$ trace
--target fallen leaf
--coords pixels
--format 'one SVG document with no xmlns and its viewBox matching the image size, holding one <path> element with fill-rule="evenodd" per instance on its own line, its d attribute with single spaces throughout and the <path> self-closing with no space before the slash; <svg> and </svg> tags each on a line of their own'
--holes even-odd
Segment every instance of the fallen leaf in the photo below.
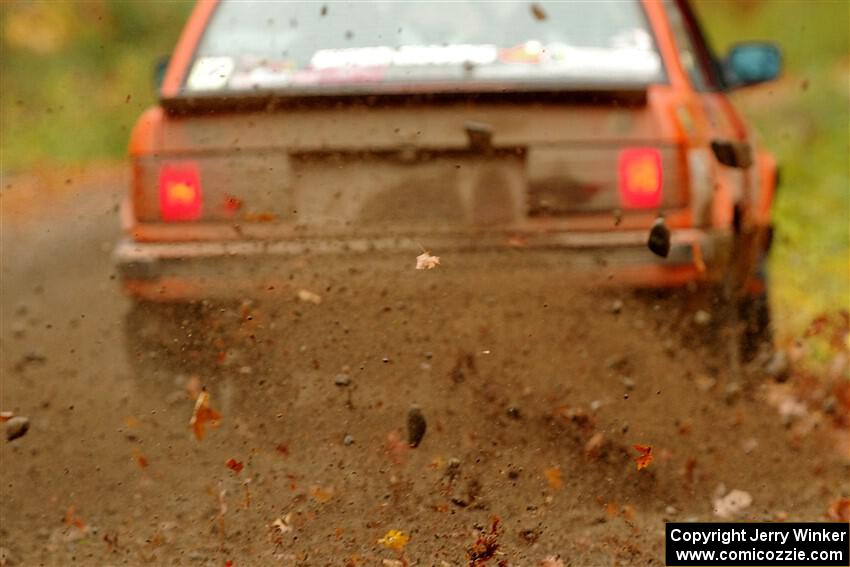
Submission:
<svg viewBox="0 0 850 567">
<path fill-rule="evenodd" d="M 752 497 L 748 492 L 736 489 L 731 491 L 723 497 L 716 498 L 713 503 L 715 515 L 722 518 L 728 518 L 734 516 L 752 504 Z"/>
<path fill-rule="evenodd" d="M 533 17 L 538 21 L 544 21 L 547 19 L 547 15 L 543 8 L 537 3 L 531 3 L 530 7 Z"/>
<path fill-rule="evenodd" d="M 377 541 L 377 543 L 389 549 L 399 552 L 403 551 L 409 541 L 410 537 L 401 531 L 397 530 L 389 530 L 384 536 Z"/>
<path fill-rule="evenodd" d="M 146 468 L 150 465 L 147 459 L 139 450 L 134 448 L 133 453 L 136 462 L 140 468 Z"/>
<path fill-rule="evenodd" d="M 423 253 L 416 257 L 416 269 L 421 270 L 432 269 L 436 267 L 440 264 L 440 257 L 431 255 L 428 251 L 423 251 Z"/>
<path fill-rule="evenodd" d="M 315 501 L 319 503 L 325 503 L 332 499 L 334 494 L 333 488 L 326 488 L 318 485 L 314 485 L 310 487 L 310 494 Z"/>
<path fill-rule="evenodd" d="M 65 525 L 74 526 L 80 529 L 84 529 L 86 525 L 82 518 L 76 514 L 76 510 L 74 505 L 70 505 L 68 509 L 65 516 L 64 521 Z"/>
<path fill-rule="evenodd" d="M 242 471 L 244 467 L 244 463 L 238 461 L 232 458 L 231 458 L 226 461 L 225 465 L 231 470 L 238 474 Z"/>
<path fill-rule="evenodd" d="M 555 490 L 560 490 L 563 485 L 562 473 L 559 467 L 553 467 L 544 469 L 544 475 L 550 487 Z"/>
<path fill-rule="evenodd" d="M 242 200 L 234 196 L 225 193 L 224 206 L 225 211 L 232 214 L 242 209 L 243 205 L 244 204 Z"/>
<path fill-rule="evenodd" d="M 498 540 L 501 534 L 500 525 L 500 518 L 494 517 L 491 522 L 491 526 L 488 533 L 481 533 L 473 545 L 473 546 L 467 549 L 467 555 L 470 562 L 470 567 L 475 567 L 482 566 L 496 555 L 501 545 Z"/>
<path fill-rule="evenodd" d="M 830 519 L 834 521 L 845 522 L 850 522 L 850 498 L 841 498 L 836 500 L 830 504 L 827 514 Z"/>
<path fill-rule="evenodd" d="M 652 451 L 652 447 L 647 445 L 636 444 L 632 446 L 641 454 L 639 456 L 634 458 L 634 460 L 636 463 L 637 470 L 641 470 L 649 466 L 653 459 Z"/>
<path fill-rule="evenodd" d="M 300 301 L 317 305 L 321 304 L 322 300 L 321 296 L 308 290 L 304 289 L 300 289 L 297 293 L 297 297 Z"/>
<path fill-rule="evenodd" d="M 270 527 L 274 530 L 281 534 L 284 534 L 292 531 L 291 520 L 291 514 L 289 513 L 284 516 L 284 517 L 276 519 L 271 525 Z"/>
<path fill-rule="evenodd" d="M 202 389 L 197 398 L 189 425 L 190 425 L 197 440 L 202 440 L 205 432 L 204 429 L 207 422 L 212 427 L 217 426 L 222 416 L 216 411 L 210 407 L 209 403 L 210 395 L 205 389 Z"/>
</svg>

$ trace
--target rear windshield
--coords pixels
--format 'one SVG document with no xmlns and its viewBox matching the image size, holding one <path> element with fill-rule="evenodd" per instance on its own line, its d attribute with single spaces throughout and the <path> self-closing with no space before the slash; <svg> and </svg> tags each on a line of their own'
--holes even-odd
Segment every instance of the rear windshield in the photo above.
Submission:
<svg viewBox="0 0 850 567">
<path fill-rule="evenodd" d="M 302 90 L 314 91 L 455 90 L 486 88 L 529 90 L 538 88 L 610 85 L 643 85 L 664 80 L 661 62 L 640 1 L 592 1 L 582 2 L 328 2 L 270 2 L 224 1 L 216 8 L 198 48 L 184 86 L 187 91 Z"/>
</svg>

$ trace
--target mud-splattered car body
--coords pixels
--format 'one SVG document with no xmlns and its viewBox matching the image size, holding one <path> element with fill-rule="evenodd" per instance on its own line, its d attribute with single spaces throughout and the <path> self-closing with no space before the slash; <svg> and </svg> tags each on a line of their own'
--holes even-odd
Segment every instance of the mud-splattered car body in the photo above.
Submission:
<svg viewBox="0 0 850 567">
<path fill-rule="evenodd" d="M 317 254 L 364 254 L 378 250 L 409 252 L 410 268 L 423 248 L 443 257 L 444 266 L 475 250 L 511 249 L 556 251 L 579 272 L 617 285 L 676 286 L 698 281 L 719 282 L 732 273 L 739 289 L 759 287 L 758 262 L 767 250 L 776 167 L 772 156 L 758 147 L 751 131 L 726 97 L 728 81 L 706 47 L 686 2 L 637 0 L 661 65 L 656 78 L 644 83 L 610 74 L 572 83 L 475 81 L 475 77 L 412 87 L 357 80 L 335 84 L 336 89 L 295 88 L 191 89 L 199 45 L 221 5 L 213 0 L 199 1 L 170 60 L 157 105 L 141 115 L 130 140 L 133 182 L 122 213 L 126 237 L 116 250 L 124 287 L 135 297 L 152 300 L 180 300 L 285 289 L 285 260 Z M 672 233 L 669 257 L 657 257 L 645 247 L 649 228 L 660 213 Z M 546 18 L 551 7 L 521 3 L 528 18 Z M 460 72 L 476 73 L 474 64 L 463 64 Z M 237 79 L 231 64 L 223 73 Z"/>
</svg>

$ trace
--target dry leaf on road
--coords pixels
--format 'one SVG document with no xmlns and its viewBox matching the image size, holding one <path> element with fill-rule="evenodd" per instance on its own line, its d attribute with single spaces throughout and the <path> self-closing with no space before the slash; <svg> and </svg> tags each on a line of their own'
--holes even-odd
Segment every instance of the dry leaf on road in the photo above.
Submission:
<svg viewBox="0 0 850 567">
<path fill-rule="evenodd" d="M 723 497 L 717 498 L 713 501 L 714 512 L 718 517 L 725 518 L 733 517 L 752 504 L 752 497 L 748 492 L 736 489 L 731 491 Z"/>
<path fill-rule="evenodd" d="M 300 301 L 317 305 L 321 304 L 322 300 L 321 296 L 315 293 L 305 289 L 300 289 L 297 293 L 297 297 Z"/>
<path fill-rule="evenodd" d="M 560 490 L 563 485 L 563 481 L 561 469 L 558 467 L 552 467 L 544 470 L 544 475 L 550 487 L 555 490 Z"/>
<path fill-rule="evenodd" d="M 632 446 L 641 454 L 638 457 L 634 458 L 637 468 L 637 470 L 641 470 L 647 467 L 652 462 L 653 458 L 652 451 L 652 447 L 647 445 L 636 444 Z"/>
<path fill-rule="evenodd" d="M 189 424 L 197 440 L 202 440 L 205 432 L 204 427 L 208 423 L 212 426 L 217 426 L 222 416 L 209 406 L 210 395 L 204 388 L 198 396 L 196 400 L 192 416 Z"/>
<path fill-rule="evenodd" d="M 390 530 L 376 542 L 388 549 L 400 552 L 403 551 L 409 541 L 410 537 L 401 531 L 397 530 Z"/>
<path fill-rule="evenodd" d="M 827 515 L 831 520 L 841 522 L 850 522 L 850 498 L 841 498 L 836 500 L 830 504 Z"/>
<path fill-rule="evenodd" d="M 416 257 L 416 269 L 421 270 L 432 269 L 436 267 L 440 264 L 440 257 L 431 255 L 429 252 L 425 251 L 423 253 Z"/>
</svg>

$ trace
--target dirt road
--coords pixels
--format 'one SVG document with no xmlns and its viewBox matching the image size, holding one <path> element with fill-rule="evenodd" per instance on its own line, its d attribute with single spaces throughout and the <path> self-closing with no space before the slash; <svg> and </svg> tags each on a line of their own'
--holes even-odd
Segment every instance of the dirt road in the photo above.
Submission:
<svg viewBox="0 0 850 567">
<path fill-rule="evenodd" d="M 109 254 L 118 232 L 115 212 L 121 184 L 115 179 L 73 190 L 31 214 L 22 215 L 5 194 L 2 242 L 2 391 L 0 409 L 30 418 L 30 431 L 15 441 L 0 440 L 0 547 L 8 565 L 394 565 L 389 559 L 412 565 L 467 565 L 498 517 L 493 557 L 477 564 L 535 565 L 546 556 L 559 556 L 565 565 L 663 565 L 664 520 L 718 520 L 713 501 L 734 489 L 749 492 L 753 502 L 734 516 L 739 519 L 823 520 L 829 504 L 847 490 L 847 465 L 818 432 L 801 435 L 763 401 L 765 379 L 757 374 L 732 382 L 722 356 L 703 348 L 686 300 L 584 288 L 552 258 L 528 261 L 520 252 L 470 260 L 444 257 L 440 268 L 418 273 L 408 257 L 362 257 L 333 262 L 308 257 L 288 267 L 291 285 L 263 301 L 210 306 L 190 312 L 133 311 L 115 282 Z M 198 441 L 188 426 L 199 386 L 204 385 L 222 420 Z M 407 414 L 418 405 L 428 424 L 417 448 L 407 445 Z M 638 471 L 634 444 L 652 446 L 653 461 Z"/>
</svg>

